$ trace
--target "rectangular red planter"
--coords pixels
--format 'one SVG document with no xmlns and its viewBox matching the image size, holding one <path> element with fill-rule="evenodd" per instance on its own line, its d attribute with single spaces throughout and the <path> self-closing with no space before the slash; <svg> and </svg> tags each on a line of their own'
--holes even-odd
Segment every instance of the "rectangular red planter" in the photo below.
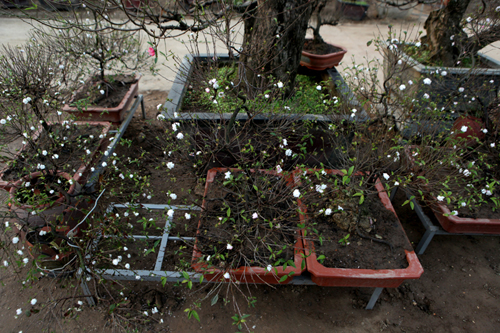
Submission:
<svg viewBox="0 0 500 333">
<path fill-rule="evenodd" d="M 419 279 L 423 272 L 423 269 L 414 251 L 406 251 L 406 256 L 409 266 L 404 269 L 380 269 L 382 270 L 362 269 L 328 268 L 319 263 L 316 256 L 313 243 L 304 239 L 305 250 L 306 254 L 306 264 L 307 270 L 312 274 L 311 278 L 313 282 L 320 286 L 336 286 L 359 287 L 377 287 L 396 288 L 404 281 L 410 279 Z M 379 197 L 386 208 L 391 211 L 397 216 L 395 211 L 379 179 L 377 179 L 375 185 L 378 191 Z M 325 170 L 326 174 L 345 175 L 340 170 Z M 306 220 L 306 214 L 300 214 L 301 219 Z M 313 173 L 319 170 L 311 169 L 307 173 Z M 301 209 L 305 211 L 303 204 L 300 201 Z M 303 172 L 302 170 L 297 170 L 295 174 Z M 398 219 L 399 225 L 403 230 L 403 228 Z M 357 173 L 353 175 L 361 175 L 361 173 Z"/>
<path fill-rule="evenodd" d="M 306 269 L 302 267 L 304 259 L 304 254 L 301 233 L 298 232 L 297 240 L 294 247 L 294 260 L 295 268 L 289 265 L 284 271 L 282 266 L 274 267 L 270 273 L 266 268 L 253 266 L 252 267 L 244 266 L 237 269 L 232 269 L 227 272 L 231 275 L 230 281 L 238 281 L 246 283 L 251 283 L 284 284 L 288 284 L 295 276 L 299 275 Z M 193 252 L 193 257 L 192 266 L 195 271 L 202 274 L 207 281 L 227 280 L 223 277 L 225 271 L 212 267 L 209 268 L 207 264 L 199 261 L 202 256 L 201 252 L 197 248 L 198 239 L 196 239 Z M 226 171 L 238 172 L 243 170 L 232 168 L 214 168 L 208 171 L 204 197 L 207 196 L 209 187 L 216 177 L 217 173 L 228 172 Z M 258 170 L 259 172 L 271 175 L 280 176 L 277 172 L 265 170 Z M 291 276 L 282 282 L 278 282 L 282 277 L 289 274 Z M 206 206 L 206 202 L 204 198 L 202 205 L 203 210 Z M 197 235 L 201 226 L 201 218 L 198 225 Z M 291 176 L 288 185 L 293 183 Z M 255 172 L 253 169 L 251 172 Z"/>
<path fill-rule="evenodd" d="M 434 197 L 434 202 L 430 204 L 432 211 L 444 230 L 451 233 L 470 233 L 493 234 L 500 234 L 500 219 L 493 219 L 479 218 L 475 219 L 471 218 L 464 218 L 452 215 L 450 215 L 451 212 L 446 205 L 439 203 Z"/>
<path fill-rule="evenodd" d="M 70 106 L 74 101 L 73 97 L 69 102 L 69 104 L 65 104 L 62 111 L 70 113 L 78 119 L 84 121 L 92 120 L 93 121 L 107 121 L 115 123 L 121 123 L 125 116 L 125 112 L 128 110 L 132 103 L 134 98 L 138 93 L 139 81 L 141 77 L 140 73 L 135 75 L 136 82 L 131 85 L 127 93 L 118 106 L 113 108 L 96 107 L 89 106 L 83 110 L 80 111 L 77 107 Z M 78 90 L 79 92 L 83 87 Z"/>
<path fill-rule="evenodd" d="M 111 123 L 107 122 L 85 121 L 75 121 L 74 124 L 84 126 L 88 125 L 97 126 L 103 126 L 102 132 L 103 138 L 99 141 L 99 145 L 91 154 L 89 163 L 83 163 L 76 171 L 73 177 L 74 180 L 83 185 L 90 173 L 90 167 L 96 163 L 100 157 L 98 153 L 106 149 L 109 141 L 108 136 L 109 131 L 111 127 Z M 8 170 L 8 166 L 5 166 L 0 172 L 0 188 L 9 191 L 15 181 L 11 181 L 11 182 L 3 180 L 5 172 Z M 27 148 L 28 150 L 28 144 L 25 144 L 16 154 L 13 159 L 14 160 L 18 158 Z M 36 132 L 33 133 L 33 139 L 35 142 L 43 131 L 40 125 Z M 49 127 L 56 123 L 48 123 Z"/>
<path fill-rule="evenodd" d="M 428 205 L 432 210 L 436 218 L 444 230 L 450 233 L 470 233 L 493 234 L 500 234 L 500 219 L 475 218 L 465 218 L 451 215 L 451 212 L 445 204 L 441 203 L 435 197 L 429 199 Z M 406 157 L 408 161 L 409 168 L 415 166 L 415 160 L 413 157 L 412 149 L 418 148 L 418 146 L 410 146 L 405 149 Z"/>
</svg>

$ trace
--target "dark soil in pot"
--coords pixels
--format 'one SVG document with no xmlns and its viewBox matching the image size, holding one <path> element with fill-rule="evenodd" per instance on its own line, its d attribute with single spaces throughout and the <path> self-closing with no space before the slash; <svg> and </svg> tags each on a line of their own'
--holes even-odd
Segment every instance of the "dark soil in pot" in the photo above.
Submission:
<svg viewBox="0 0 500 333">
<path fill-rule="evenodd" d="M 67 194 L 71 185 L 68 180 L 62 177 L 48 174 L 41 177 L 35 178 L 23 183 L 23 187 L 19 188 L 15 193 L 15 199 L 18 204 L 32 204 L 34 200 L 37 204 L 41 204 L 43 202 L 51 202 L 57 200 L 62 196 L 61 191 L 62 189 Z M 39 198 L 41 199 L 35 199 L 35 197 Z M 28 182 L 30 183 L 28 187 Z"/>
<path fill-rule="evenodd" d="M 197 241 L 197 247 L 204 255 L 211 256 L 210 264 L 222 268 L 231 268 L 235 269 L 242 266 L 255 266 L 266 267 L 268 262 L 272 262 L 293 260 L 298 227 L 298 212 L 292 202 L 290 193 L 291 189 L 287 187 L 286 182 L 282 177 L 257 173 L 252 173 L 248 175 L 248 188 L 225 183 L 225 174 L 218 173 L 207 192 L 205 211 L 202 214 Z M 252 205 L 259 216 L 254 219 L 248 210 Z M 234 172 L 234 177 L 247 177 L 240 172 Z M 269 205 L 263 207 L 259 205 L 267 201 L 264 197 L 268 197 Z M 226 218 L 229 206 L 231 210 L 230 218 Z M 233 249 L 227 249 L 228 244 L 232 245 Z M 253 189 L 254 184 L 259 190 L 258 192 Z M 288 199 L 284 196 L 284 192 L 288 192 Z M 233 212 L 243 212 L 241 215 Z"/>
<path fill-rule="evenodd" d="M 408 266 L 404 250 L 411 250 L 411 246 L 407 243 L 403 230 L 397 225 L 399 224 L 393 212 L 387 210 L 377 196 L 371 198 L 367 198 L 363 204 L 364 208 L 369 214 L 373 222 L 373 230 L 368 234 L 365 230 L 354 233 L 349 233 L 339 228 L 323 215 L 314 219 L 318 224 L 315 226 L 323 241 L 314 241 L 317 256 L 325 255 L 325 259 L 322 263 L 325 267 L 344 268 L 379 269 L 400 269 Z M 340 241 L 349 234 L 349 236 L 344 243 Z M 388 244 L 392 244 L 392 250 Z M 372 240 L 368 238 L 376 239 L 377 241 Z M 380 243 L 381 240 L 387 243 Z"/>
<path fill-rule="evenodd" d="M 337 189 L 332 180 L 336 179 L 339 187 L 343 187 L 340 176 L 326 176 L 319 178 L 311 174 L 311 181 L 308 185 L 313 192 L 317 186 L 326 185 L 323 193 L 306 194 L 303 201 L 307 208 L 308 225 L 314 232 L 308 236 L 314 243 L 316 254 L 323 266 L 334 268 L 377 269 L 399 269 L 408 267 L 405 250 L 412 250 L 395 214 L 384 206 L 377 193 L 373 193 L 377 189 L 364 185 L 363 190 L 366 197 L 360 206 L 359 201 L 359 196 L 346 195 L 343 191 Z M 351 183 L 359 183 L 362 178 L 354 177 Z M 330 209 L 330 214 L 326 213 L 326 209 Z"/>
<path fill-rule="evenodd" d="M 73 100 L 76 104 L 82 104 L 82 106 L 87 105 L 112 108 L 119 105 L 128 91 L 131 85 L 137 82 L 135 75 L 116 75 L 114 76 L 106 76 L 106 81 L 102 81 L 98 76 L 94 76 L 91 80 L 87 81 L 83 87 L 75 96 Z"/>
<path fill-rule="evenodd" d="M 324 55 L 343 51 L 343 49 L 339 48 L 327 43 L 318 43 L 311 39 L 306 39 L 304 43 L 303 50 L 304 51 L 314 54 L 319 55 Z"/>
</svg>

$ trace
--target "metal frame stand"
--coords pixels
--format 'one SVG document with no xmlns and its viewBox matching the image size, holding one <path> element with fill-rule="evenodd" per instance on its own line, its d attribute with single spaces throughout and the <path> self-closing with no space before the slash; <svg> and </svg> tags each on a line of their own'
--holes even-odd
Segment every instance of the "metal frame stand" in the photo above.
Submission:
<svg viewBox="0 0 500 333">
<path fill-rule="evenodd" d="M 500 236 L 500 235 L 491 234 L 469 233 L 450 233 L 446 231 L 440 226 L 434 225 L 427 215 L 424 213 L 422 208 L 414 198 L 411 200 L 414 205 L 414 209 L 418 216 L 426 231 L 419 242 L 415 250 L 418 255 L 422 255 L 425 251 L 435 235 L 458 236 Z M 397 192 L 399 187 L 395 187 L 391 192 L 390 198 L 391 202 L 392 202 Z M 408 190 L 404 190 L 407 197 L 409 200 L 413 194 Z"/>
</svg>

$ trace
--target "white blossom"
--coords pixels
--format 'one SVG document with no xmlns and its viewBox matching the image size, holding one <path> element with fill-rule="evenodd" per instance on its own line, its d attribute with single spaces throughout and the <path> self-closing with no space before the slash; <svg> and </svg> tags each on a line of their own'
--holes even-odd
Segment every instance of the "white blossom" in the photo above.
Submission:
<svg viewBox="0 0 500 333">
<path fill-rule="evenodd" d="M 284 85 L 283 84 L 280 80 L 277 84 L 278 88 L 281 88 L 279 89 L 283 88 Z"/>
<path fill-rule="evenodd" d="M 443 196 L 437 196 L 437 200 L 439 201 L 443 201 L 445 197 Z"/>
<path fill-rule="evenodd" d="M 227 171 L 225 174 L 225 179 L 230 179 L 231 177 L 231 171 Z"/>
<path fill-rule="evenodd" d="M 429 99 L 430 96 L 426 93 L 423 95 L 424 100 L 425 99 Z"/>
<path fill-rule="evenodd" d="M 23 99 L 23 103 L 26 104 L 28 104 L 31 100 L 31 98 L 29 97 L 27 97 Z"/>
<path fill-rule="evenodd" d="M 423 81 L 424 84 L 429 85 L 432 83 L 431 79 L 429 78 L 425 78 Z"/>
<path fill-rule="evenodd" d="M 160 109 L 162 106 L 161 102 L 160 104 L 157 105 L 157 110 L 161 110 Z"/>
<path fill-rule="evenodd" d="M 105 93 L 105 91 L 104 90 L 100 90 L 100 92 L 103 96 Z"/>
<path fill-rule="evenodd" d="M 338 209 L 337 207 L 338 211 L 343 211 L 344 210 L 343 207 L 339 206 L 338 205 Z"/>
<path fill-rule="evenodd" d="M 272 269 L 272 265 L 268 265 L 266 268 L 269 273 Z"/>
<path fill-rule="evenodd" d="M 223 276 L 225 279 L 230 279 L 230 275 L 227 271 Z"/>
<path fill-rule="evenodd" d="M 22 313 L 22 309 L 20 308 L 16 310 L 16 314 L 19 315 L 23 314 Z"/>
<path fill-rule="evenodd" d="M 23 261 L 24 264 L 26 264 L 30 261 L 29 260 L 28 258 L 24 258 Z"/>
<path fill-rule="evenodd" d="M 166 166 L 170 169 L 173 169 L 175 165 L 174 164 L 173 162 L 168 162 Z"/>
<path fill-rule="evenodd" d="M 282 173 L 283 170 L 282 169 L 280 165 L 277 165 L 276 168 L 277 173 Z"/>
<path fill-rule="evenodd" d="M 162 120 L 166 119 L 164 115 L 162 114 L 158 114 L 157 118 L 158 120 Z"/>
<path fill-rule="evenodd" d="M 185 136 L 181 133 L 178 133 L 177 135 L 177 139 L 183 139 L 184 137 Z"/>
<path fill-rule="evenodd" d="M 458 211 L 455 210 L 450 213 L 455 216 L 458 215 Z"/>
<path fill-rule="evenodd" d="M 319 91 L 322 89 L 321 85 L 319 85 L 315 88 Z"/>
<path fill-rule="evenodd" d="M 12 238 L 12 240 L 13 244 L 17 244 L 19 241 L 19 237 L 16 237 Z"/>
<path fill-rule="evenodd" d="M 406 86 L 403 84 L 402 83 L 399 87 L 400 90 L 402 91 L 406 89 Z"/>
<path fill-rule="evenodd" d="M 174 210 L 173 209 L 169 209 L 167 212 L 167 215 L 171 218 L 172 218 L 174 214 Z"/>
<path fill-rule="evenodd" d="M 264 97 L 267 99 L 270 97 L 269 94 L 265 94 Z"/>
<path fill-rule="evenodd" d="M 126 263 L 128 264 L 125 264 L 125 268 L 128 269 L 130 269 L 130 264 Z"/>
<path fill-rule="evenodd" d="M 326 216 L 331 215 L 332 211 L 330 208 L 327 208 L 325 211 L 325 215 L 328 215 Z"/>
<path fill-rule="evenodd" d="M 388 180 L 390 177 L 387 173 L 383 173 L 383 175 L 384 179 Z"/>
<path fill-rule="evenodd" d="M 445 71 L 441 71 L 441 75 L 444 76 L 448 75 L 447 74 L 447 72 Z"/>
<path fill-rule="evenodd" d="M 119 261 L 119 259 L 113 259 L 112 261 L 113 265 L 116 265 L 114 266 L 118 265 Z"/>
<path fill-rule="evenodd" d="M 258 215 L 255 211 L 252 215 L 253 220 L 254 219 L 257 219 L 258 217 Z"/>
<path fill-rule="evenodd" d="M 301 197 L 300 196 L 300 191 L 297 189 L 296 188 L 293 192 L 293 196 L 297 198 Z"/>
<path fill-rule="evenodd" d="M 465 133 L 466 131 L 467 133 L 467 126 L 462 126 L 461 129 L 461 131 Z"/>
<path fill-rule="evenodd" d="M 421 42 L 418 42 L 414 45 L 417 47 L 421 47 Z"/>
<path fill-rule="evenodd" d="M 185 213 L 185 219 L 187 220 L 191 219 L 191 215 L 189 213 Z"/>
<path fill-rule="evenodd" d="M 292 154 L 292 150 L 291 149 L 287 149 L 285 152 L 286 156 L 291 156 Z"/>
<path fill-rule="evenodd" d="M 469 23 L 473 20 L 472 19 L 471 17 L 467 17 L 466 21 Z"/>
<path fill-rule="evenodd" d="M 37 303 L 37 299 L 35 298 L 33 299 L 32 299 L 30 303 L 32 304 L 30 305 L 35 305 Z"/>
<path fill-rule="evenodd" d="M 227 244 L 226 248 L 228 249 L 226 250 L 232 250 L 233 248 L 234 247 L 230 244 Z"/>
<path fill-rule="evenodd" d="M 171 199 L 175 200 L 176 198 L 177 200 L 177 195 L 175 193 L 171 193 L 170 195 Z"/>
<path fill-rule="evenodd" d="M 153 315 L 154 314 L 155 314 L 159 312 L 157 308 L 158 307 L 155 307 L 151 310 Z"/>
</svg>

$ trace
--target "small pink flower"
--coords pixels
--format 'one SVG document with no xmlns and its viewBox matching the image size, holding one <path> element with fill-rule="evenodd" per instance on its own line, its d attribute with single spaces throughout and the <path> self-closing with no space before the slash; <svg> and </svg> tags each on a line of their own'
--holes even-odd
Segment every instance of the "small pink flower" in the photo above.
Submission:
<svg viewBox="0 0 500 333">
<path fill-rule="evenodd" d="M 148 52 L 150 56 L 155 56 L 155 49 L 153 47 L 149 47 Z"/>
</svg>

